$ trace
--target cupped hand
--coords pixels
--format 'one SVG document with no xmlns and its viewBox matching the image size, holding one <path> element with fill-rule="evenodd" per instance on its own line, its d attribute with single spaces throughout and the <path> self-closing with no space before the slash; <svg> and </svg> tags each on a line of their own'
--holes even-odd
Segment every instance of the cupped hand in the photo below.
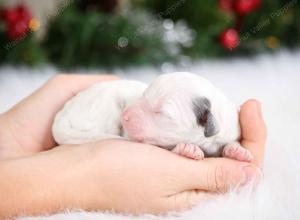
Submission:
<svg viewBox="0 0 300 220">
<path fill-rule="evenodd" d="M 79 92 L 94 84 L 102 81 L 119 79 L 117 76 L 111 75 L 67 75 L 61 74 L 53 77 L 39 89 L 8 111 L 0 115 L 0 158 L 7 157 L 17 157 L 50 149 L 56 146 L 51 131 L 52 124 L 56 113 L 60 110 L 66 101 Z"/>
<path fill-rule="evenodd" d="M 51 133 L 51 125 L 55 114 L 62 106 L 64 102 L 81 90 L 98 81 L 115 79 L 111 76 L 60 76 L 49 81 L 42 88 L 7 112 L 0 118 L 0 122 L 7 128 L 0 138 L 0 147 L 9 146 L 4 153 L 17 159 L 3 160 L 0 167 L 3 175 L 7 174 L 7 180 L 0 183 L 1 196 L 6 194 L 7 207 L 0 207 L 0 212 L 14 206 L 15 212 L 27 210 L 27 214 L 38 214 L 51 213 L 68 208 L 76 208 L 88 210 L 112 210 L 120 212 L 139 213 L 162 213 L 172 210 L 182 210 L 214 197 L 215 193 L 225 192 L 232 187 L 241 186 L 258 177 L 260 173 L 258 169 L 262 164 L 266 139 L 266 128 L 262 116 L 260 104 L 254 100 L 247 101 L 241 108 L 240 115 L 240 122 L 242 129 L 242 137 L 241 144 L 254 155 L 254 162 L 251 164 L 223 158 L 209 158 L 199 161 L 190 160 L 154 146 L 146 145 L 118 140 L 109 140 L 77 146 L 63 146 L 49 150 L 55 146 Z M 20 198 L 14 198 L 10 194 L 10 189 L 13 195 L 24 195 L 24 201 Z M 18 199 L 18 210 L 14 205 Z"/>
<path fill-rule="evenodd" d="M 99 167 L 99 169 L 92 169 L 88 172 L 82 172 L 88 174 L 82 177 L 81 186 L 75 187 L 82 190 L 84 186 L 91 190 L 90 195 L 86 197 L 85 203 L 89 210 L 112 210 L 117 212 L 138 214 L 143 213 L 152 213 L 159 214 L 171 211 L 180 211 L 190 208 L 207 200 L 212 199 L 220 193 L 227 192 L 230 188 L 243 186 L 251 181 L 259 180 L 260 176 L 260 170 L 256 165 L 223 158 L 209 158 L 198 161 L 185 158 L 163 149 L 147 145 L 119 140 L 108 140 L 92 144 L 82 145 L 86 148 L 90 148 L 91 154 L 96 155 L 96 161 L 94 165 Z M 257 163 L 262 163 L 264 145 L 259 145 L 256 139 L 249 140 L 246 132 L 247 147 L 255 155 Z M 247 106 L 252 108 L 257 103 L 252 102 L 248 102 Z M 104 197 L 94 197 L 95 190 Z M 252 129 L 256 129 L 256 125 L 246 130 L 252 133 Z M 259 109 L 255 106 L 256 110 L 251 112 L 249 116 Z M 247 113 L 243 111 L 242 114 Z"/>
<path fill-rule="evenodd" d="M 251 182 L 260 180 L 267 134 L 266 127 L 262 116 L 261 105 L 257 100 L 249 100 L 241 106 L 240 117 L 240 122 L 242 130 L 242 135 L 241 144 L 251 152 L 254 157 L 253 163 L 249 163 L 241 162 L 224 158 L 208 158 L 198 161 L 185 158 L 159 148 L 154 148 L 150 146 L 127 142 L 117 141 L 107 142 L 106 146 L 98 149 L 101 151 L 101 167 L 109 167 L 109 170 L 101 170 L 105 173 L 106 181 L 102 185 L 102 189 L 108 200 L 104 200 L 104 205 L 103 210 L 109 210 L 113 208 L 113 211 L 135 213 L 164 213 L 168 211 L 177 211 L 187 209 L 208 199 L 212 199 L 220 193 L 226 192 L 233 187 L 239 187 Z M 96 210 L 96 206 L 91 209 Z"/>
<path fill-rule="evenodd" d="M 79 209 L 89 211 L 111 211 L 120 213 L 139 214 L 145 213 L 162 214 L 171 211 L 182 211 L 214 197 L 216 193 L 226 192 L 229 188 L 244 185 L 258 174 L 255 165 L 222 158 L 216 159 L 206 159 L 198 161 L 185 158 L 171 152 L 154 146 L 129 142 L 121 140 L 105 140 L 96 143 L 74 146 L 62 146 L 26 157 L 21 157 L 0 162 L 1 177 L 5 177 L 0 183 L 0 192 L 4 203 L 0 204 L 0 216 L 15 216 L 21 213 L 28 215 L 50 214 L 68 209 Z"/>
</svg>

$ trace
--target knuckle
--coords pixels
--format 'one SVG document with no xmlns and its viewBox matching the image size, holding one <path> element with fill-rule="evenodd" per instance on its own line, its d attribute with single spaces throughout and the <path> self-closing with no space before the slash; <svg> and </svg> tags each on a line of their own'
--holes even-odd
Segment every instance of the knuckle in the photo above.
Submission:
<svg viewBox="0 0 300 220">
<path fill-rule="evenodd" d="M 174 211 L 176 210 L 176 211 L 180 209 L 180 207 L 179 202 L 180 204 L 179 200 L 181 199 L 180 196 L 181 195 L 175 195 L 172 200 L 170 208 L 173 212 Z"/>
<path fill-rule="evenodd" d="M 188 191 L 186 191 L 173 196 L 172 200 L 174 200 L 171 203 L 171 207 L 170 207 L 172 211 L 180 211 L 185 210 L 192 207 L 194 205 L 194 201 L 192 192 Z"/>
<path fill-rule="evenodd" d="M 215 169 L 213 181 L 214 186 L 213 187 L 218 191 L 222 192 L 226 190 L 226 181 L 229 175 L 229 171 L 223 166 L 217 166 Z"/>
</svg>

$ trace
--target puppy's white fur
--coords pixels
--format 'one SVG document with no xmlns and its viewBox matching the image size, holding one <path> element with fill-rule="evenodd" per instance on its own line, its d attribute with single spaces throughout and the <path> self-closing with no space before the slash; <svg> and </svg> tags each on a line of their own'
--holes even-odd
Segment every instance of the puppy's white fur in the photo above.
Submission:
<svg viewBox="0 0 300 220">
<path fill-rule="evenodd" d="M 116 138 L 122 136 L 121 117 L 123 109 L 127 106 L 135 102 L 139 98 L 141 97 L 147 86 L 146 84 L 136 81 L 128 80 L 118 80 L 116 81 L 109 81 L 97 84 L 78 94 L 67 102 L 61 111 L 56 115 L 52 130 L 53 136 L 57 143 L 62 144 L 81 144 L 109 138 Z"/>
<path fill-rule="evenodd" d="M 103 139 L 124 136 L 132 140 L 155 145 L 171 150 L 179 143 L 190 143 L 199 146 L 208 155 L 215 155 L 220 153 L 220 149 L 228 143 L 235 141 L 240 137 L 240 129 L 238 119 L 238 108 L 232 103 L 216 88 L 207 80 L 194 74 L 181 72 L 161 75 L 146 89 L 146 85 L 136 81 L 121 80 L 100 83 L 80 93 L 68 102 L 62 110 L 57 114 L 53 127 L 53 135 L 58 144 L 78 144 L 95 141 Z M 219 129 L 218 133 L 211 137 L 205 137 L 204 132 L 204 127 L 199 125 L 193 109 L 193 101 L 198 97 L 204 97 L 209 100 L 211 106 L 210 110 L 218 125 Z"/>
</svg>

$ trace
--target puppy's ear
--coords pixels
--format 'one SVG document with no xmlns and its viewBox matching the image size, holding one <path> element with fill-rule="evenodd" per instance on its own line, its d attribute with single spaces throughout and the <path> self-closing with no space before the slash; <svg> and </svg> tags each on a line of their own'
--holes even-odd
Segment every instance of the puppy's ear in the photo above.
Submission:
<svg viewBox="0 0 300 220">
<path fill-rule="evenodd" d="M 207 98 L 203 97 L 196 97 L 198 98 L 194 98 L 192 103 L 193 105 L 193 110 L 196 117 L 197 123 L 199 126 L 203 126 L 204 128 L 204 133 L 205 137 L 210 137 L 215 135 L 220 131 L 219 126 L 215 118 L 211 112 L 211 104 L 209 100 Z"/>
</svg>

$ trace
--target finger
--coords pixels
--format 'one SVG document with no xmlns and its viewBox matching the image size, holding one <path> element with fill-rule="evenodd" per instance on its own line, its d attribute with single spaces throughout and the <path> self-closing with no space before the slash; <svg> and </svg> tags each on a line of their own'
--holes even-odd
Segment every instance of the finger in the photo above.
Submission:
<svg viewBox="0 0 300 220">
<path fill-rule="evenodd" d="M 96 83 L 103 81 L 119 79 L 113 75 L 74 75 L 60 74 L 62 75 L 57 75 L 50 80 L 33 95 L 32 98 L 35 98 L 36 104 L 43 104 L 48 106 L 54 110 L 49 112 L 53 114 L 62 107 L 65 102 L 73 96 L 79 92 L 91 86 Z M 46 105 L 45 102 L 49 102 Z"/>
<path fill-rule="evenodd" d="M 115 80 L 119 79 L 117 76 L 113 75 L 97 75 L 71 74 L 61 74 L 54 76 L 49 82 L 49 84 L 55 84 L 56 87 L 61 87 L 66 91 L 72 92 L 74 94 L 73 95 L 87 88 L 96 83 L 103 81 Z"/>
<path fill-rule="evenodd" d="M 52 124 L 56 113 L 62 108 L 65 102 L 71 98 L 80 91 L 98 82 L 108 80 L 113 80 L 118 78 L 112 75 L 57 75 L 48 81 L 47 83 L 37 90 L 31 95 L 23 100 L 8 112 L 5 114 L 9 114 L 12 119 L 18 118 L 18 124 L 25 125 L 32 127 L 39 127 L 41 128 L 38 132 L 34 131 L 34 135 L 40 137 L 41 141 L 37 141 L 39 145 L 43 145 L 44 149 L 49 149 L 55 146 L 55 142 L 50 131 L 51 131 Z M 24 139 L 28 139 L 27 135 Z"/>
<path fill-rule="evenodd" d="M 256 165 L 261 166 L 263 161 L 265 146 L 267 135 L 266 126 L 262 115 L 261 106 L 259 102 L 255 100 L 250 100 L 246 102 L 246 103 L 242 105 L 240 112 L 240 122 L 242 133 L 242 137 L 241 142 L 242 146 L 249 150 L 254 157 L 253 161 Z"/>
<path fill-rule="evenodd" d="M 110 80 L 115 80 L 119 77 L 112 75 L 73 75 L 61 74 L 55 76 L 40 88 L 37 90 L 30 96 L 25 99 L 21 102 L 23 108 L 27 108 L 32 109 L 32 105 L 36 109 L 44 109 L 53 114 L 56 111 L 51 111 L 51 109 L 44 108 L 44 106 L 48 106 L 49 108 L 53 108 L 53 110 L 57 110 L 59 108 L 69 99 L 80 91 L 85 89 L 90 86 L 98 82 Z"/>
<path fill-rule="evenodd" d="M 218 195 L 200 190 L 187 190 L 189 191 L 185 191 L 166 197 L 166 199 L 162 202 L 166 203 L 164 205 L 166 210 L 169 211 L 183 211 L 191 208 L 204 202 L 215 199 Z"/>
<path fill-rule="evenodd" d="M 183 187 L 190 189 L 198 189 L 207 191 L 212 192 L 225 192 L 232 188 L 239 187 L 244 185 L 252 181 L 257 181 L 260 177 L 260 173 L 258 168 L 252 164 L 223 158 L 209 158 L 201 161 L 191 161 L 189 164 L 188 162 L 183 165 L 181 172 L 184 172 L 184 176 L 185 184 Z"/>
</svg>

